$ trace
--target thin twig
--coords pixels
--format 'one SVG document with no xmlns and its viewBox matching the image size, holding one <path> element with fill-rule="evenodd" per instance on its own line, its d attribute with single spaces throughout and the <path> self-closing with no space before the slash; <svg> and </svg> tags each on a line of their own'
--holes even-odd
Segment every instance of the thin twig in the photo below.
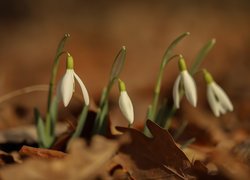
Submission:
<svg viewBox="0 0 250 180">
<path fill-rule="evenodd" d="M 0 103 L 2 103 L 8 100 L 21 95 L 27 94 L 32 92 L 41 91 L 48 91 L 49 86 L 46 84 L 42 84 L 44 85 L 36 85 L 30 86 L 20 89 L 13 91 L 0 97 Z"/>
</svg>

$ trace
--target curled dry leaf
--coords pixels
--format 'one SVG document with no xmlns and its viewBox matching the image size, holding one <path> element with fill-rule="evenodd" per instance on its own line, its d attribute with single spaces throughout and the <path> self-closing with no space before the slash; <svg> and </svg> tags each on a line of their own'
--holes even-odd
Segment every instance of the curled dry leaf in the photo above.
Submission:
<svg viewBox="0 0 250 180">
<path fill-rule="evenodd" d="M 172 137 L 168 132 L 157 125 L 151 121 L 147 120 L 147 126 L 151 133 L 153 137 L 151 138 L 147 137 L 143 134 L 135 129 L 120 127 L 116 128 L 120 131 L 124 132 L 128 132 L 131 136 L 131 142 L 122 146 L 121 147 L 118 154 L 113 158 L 117 163 L 122 165 L 130 174 L 133 178 L 138 179 L 186 179 L 192 167 L 191 163 L 186 156 L 176 145 Z"/>
<path fill-rule="evenodd" d="M 22 155 L 25 155 L 33 158 L 50 159 L 61 158 L 65 157 L 67 154 L 60 151 L 48 149 L 40 148 L 36 148 L 28 146 L 24 146 L 20 149 L 19 153 Z"/>
<path fill-rule="evenodd" d="M 104 174 L 108 175 L 105 171 L 105 165 L 110 161 L 111 157 L 115 154 L 121 143 L 125 142 L 118 139 L 117 141 L 109 140 L 103 137 L 99 136 L 94 136 L 89 147 L 85 142 L 81 140 L 77 139 L 73 141 L 69 149 L 69 155 L 62 159 L 55 159 L 51 160 L 41 159 L 32 159 L 28 160 L 21 165 L 15 165 L 3 168 L 0 171 L 0 173 L 2 180 L 11 180 L 15 179 L 24 180 L 34 180 L 32 179 L 40 180 L 44 179 L 49 180 L 53 180 L 57 179 L 64 180 L 75 180 L 86 179 L 90 180 L 103 175 Z"/>
</svg>

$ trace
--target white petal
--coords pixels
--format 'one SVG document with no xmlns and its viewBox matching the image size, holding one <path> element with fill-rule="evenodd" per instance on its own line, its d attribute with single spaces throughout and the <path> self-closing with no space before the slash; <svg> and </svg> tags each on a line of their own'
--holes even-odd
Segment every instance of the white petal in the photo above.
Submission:
<svg viewBox="0 0 250 180">
<path fill-rule="evenodd" d="M 212 110 L 215 116 L 218 117 L 220 116 L 220 112 L 219 108 L 220 108 L 215 96 L 215 95 L 211 86 L 211 85 L 210 83 L 207 87 L 207 96 L 208 102 L 210 106 L 210 107 Z"/>
<path fill-rule="evenodd" d="M 223 107 L 221 103 L 218 103 L 218 108 L 221 114 L 225 114 L 226 113 L 226 109 Z"/>
<path fill-rule="evenodd" d="M 189 102 L 195 107 L 196 107 L 197 103 L 197 93 L 196 86 L 195 82 L 192 77 L 188 72 L 187 70 L 183 71 L 181 73 L 182 80 L 184 87 L 185 94 Z"/>
<path fill-rule="evenodd" d="M 126 91 L 122 91 L 120 94 L 119 101 L 119 106 L 121 111 L 126 118 L 129 122 L 131 124 L 133 123 L 134 119 L 134 115 L 133 106 L 131 101 Z"/>
<path fill-rule="evenodd" d="M 74 76 L 79 84 L 82 92 L 85 103 L 85 105 L 87 105 L 88 107 L 89 103 L 89 96 L 86 88 L 82 81 L 76 73 L 74 71 Z"/>
<path fill-rule="evenodd" d="M 71 69 L 67 69 L 65 74 L 62 79 L 61 82 L 60 90 L 64 106 L 66 107 L 69 103 L 71 99 L 73 94 L 74 84 L 74 79 L 73 70 Z"/>
<path fill-rule="evenodd" d="M 233 106 L 229 98 L 225 92 L 219 85 L 214 82 L 212 83 L 211 84 L 212 88 L 213 86 L 213 90 L 218 99 L 218 100 L 222 106 L 225 110 L 225 111 L 230 110 L 228 111 L 233 111 Z"/>
<path fill-rule="evenodd" d="M 178 75 L 178 76 L 174 84 L 173 91 L 173 99 L 175 107 L 178 109 L 180 105 L 180 94 L 179 90 L 180 86 L 179 88 L 180 85 L 181 75 Z"/>
</svg>

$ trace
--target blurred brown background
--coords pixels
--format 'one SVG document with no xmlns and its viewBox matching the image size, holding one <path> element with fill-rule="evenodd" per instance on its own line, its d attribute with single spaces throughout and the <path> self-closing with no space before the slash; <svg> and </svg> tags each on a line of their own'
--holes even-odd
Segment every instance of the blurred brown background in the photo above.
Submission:
<svg viewBox="0 0 250 180">
<path fill-rule="evenodd" d="M 194 58 L 199 49 L 211 38 L 216 38 L 216 45 L 202 65 L 210 70 L 219 84 L 223 86 L 231 98 L 235 106 L 236 117 L 245 120 L 249 120 L 250 100 L 250 86 L 249 82 L 250 58 L 249 54 L 250 46 L 250 2 L 246 0 L 200 1 L 196 0 L 186 1 L 153 1 L 149 0 L 131 1 L 103 1 L 99 0 L 89 1 L 71 0 L 51 1 L 47 0 L 39 1 L 25 0 L 21 1 L 15 0 L 0 0 L 0 96 L 17 89 L 32 85 L 48 83 L 53 60 L 57 45 L 64 33 L 70 33 L 71 37 L 65 47 L 74 57 L 76 66 L 75 70 L 82 78 L 92 98 L 98 101 L 102 88 L 106 85 L 112 63 L 116 54 L 124 44 L 127 48 L 127 60 L 121 78 L 126 82 L 128 91 L 134 104 L 136 121 L 144 121 L 147 107 L 152 97 L 155 82 L 162 56 L 169 43 L 182 32 L 188 31 L 192 34 L 177 46 L 175 51 L 184 55 L 189 65 Z M 6 113 L 5 106 L 23 106 L 30 110 L 30 119 L 32 115 L 32 107 L 36 106 L 43 110 L 46 104 L 46 92 L 38 92 L 20 96 L 1 103 L 1 118 L 7 120 L 11 118 Z M 176 62 L 171 62 L 166 70 L 162 93 L 171 96 L 172 84 L 178 72 Z M 208 107 L 204 98 L 204 82 L 199 73 L 196 77 L 199 91 L 199 108 Z M 116 117 L 122 118 L 117 108 L 118 88 L 114 86 L 111 98 L 112 114 Z M 61 62 L 58 78 L 64 73 L 64 61 Z M 76 93 L 80 94 L 79 88 Z"/>
</svg>

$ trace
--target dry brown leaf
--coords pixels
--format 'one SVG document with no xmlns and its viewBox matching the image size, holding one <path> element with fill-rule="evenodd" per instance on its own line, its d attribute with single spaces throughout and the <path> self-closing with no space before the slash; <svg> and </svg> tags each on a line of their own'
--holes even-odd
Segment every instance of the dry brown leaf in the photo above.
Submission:
<svg viewBox="0 0 250 180">
<path fill-rule="evenodd" d="M 89 147 L 85 142 L 81 140 L 77 140 L 73 141 L 69 149 L 70 153 L 69 155 L 62 159 L 51 160 L 39 159 L 34 159 L 28 160 L 21 165 L 15 165 L 8 167 L 3 168 L 0 172 L 2 180 L 11 180 L 15 179 L 24 180 L 34 180 L 32 179 L 40 180 L 44 179 L 49 180 L 53 180 L 57 179 L 64 180 L 77 180 L 86 179 L 90 180 L 107 173 L 105 171 L 105 166 L 116 152 L 122 142 L 118 140 L 109 140 L 103 137 L 99 136 L 94 136 Z"/>
<path fill-rule="evenodd" d="M 21 163 L 22 161 L 20 158 L 19 154 L 16 152 L 11 153 L 7 153 L 3 151 L 0 150 L 0 167 L 5 165 L 8 164 L 17 163 Z"/>
<path fill-rule="evenodd" d="M 250 167 L 250 139 L 248 139 L 236 145 L 232 148 L 232 151 L 234 154 L 235 155 L 244 162 L 248 164 Z"/>
<path fill-rule="evenodd" d="M 231 179 L 240 180 L 249 180 L 250 178 L 250 167 L 245 164 L 236 157 L 233 156 L 232 153 L 227 152 L 221 149 L 218 149 L 209 155 L 211 155 L 212 162 L 214 162 L 218 167 L 220 172 L 226 176 Z"/>
<path fill-rule="evenodd" d="M 190 126 L 196 126 L 196 128 L 195 129 L 191 129 L 193 133 L 195 133 L 197 141 L 214 146 L 216 144 L 223 141 L 228 140 L 228 136 L 220 127 L 220 123 L 218 120 L 218 118 L 215 118 L 212 114 L 208 113 L 206 113 L 206 111 L 199 109 L 192 108 L 186 105 L 183 109 L 183 113 L 185 116 L 185 120 L 186 118 L 189 122 Z M 208 133 L 209 137 L 204 138 L 204 134 L 207 133 Z M 202 134 L 203 134 L 203 136 L 199 135 Z M 201 131 L 200 132 L 200 133 L 197 132 Z"/>
<path fill-rule="evenodd" d="M 106 167 L 106 171 L 111 175 L 109 176 L 113 176 L 111 177 L 116 180 L 116 179 L 121 180 L 128 180 L 132 179 L 127 171 L 119 164 L 112 159 L 107 165 Z"/>
<path fill-rule="evenodd" d="M 28 146 L 24 146 L 20 149 L 19 153 L 22 155 L 28 156 L 33 158 L 50 159 L 60 158 L 64 158 L 67 154 L 60 151 L 48 149 L 40 148 L 36 148 Z"/>
<path fill-rule="evenodd" d="M 147 126 L 154 138 L 149 138 L 140 132 L 134 129 L 121 127 L 117 129 L 123 132 L 128 132 L 131 136 L 132 143 L 126 144 L 121 147 L 119 152 L 114 159 L 118 163 L 122 165 L 130 174 L 133 178 L 138 179 L 186 179 L 187 172 L 190 172 L 192 165 L 188 159 L 185 155 L 176 145 L 172 137 L 168 132 L 157 125 L 151 121 L 147 120 Z"/>
</svg>

